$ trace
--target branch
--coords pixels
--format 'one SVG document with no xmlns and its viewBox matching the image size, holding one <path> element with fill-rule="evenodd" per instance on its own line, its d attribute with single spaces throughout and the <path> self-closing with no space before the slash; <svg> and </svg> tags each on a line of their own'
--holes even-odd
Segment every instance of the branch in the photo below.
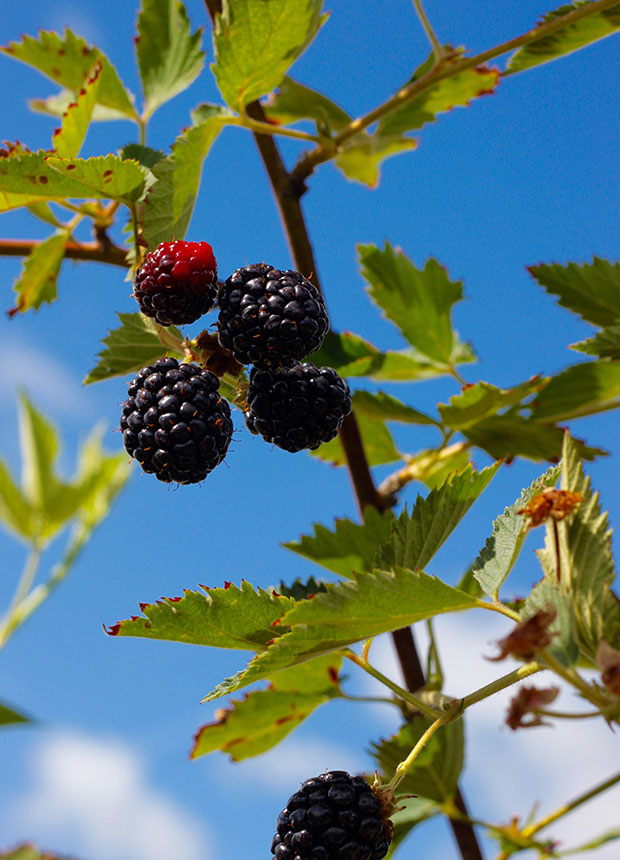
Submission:
<svg viewBox="0 0 620 860">
<path fill-rule="evenodd" d="M 301 198 L 307 189 L 303 178 L 287 171 L 273 136 L 269 136 L 255 132 L 254 137 L 265 167 L 278 206 L 290 249 L 297 269 L 311 279 L 317 288 L 321 290 L 314 255 L 300 203 Z M 353 411 L 344 421 L 340 431 L 340 438 L 344 451 L 358 506 L 361 511 L 369 505 L 381 511 L 391 506 L 393 500 L 386 501 L 378 491 L 374 483 L 355 416 Z M 424 686 L 425 680 L 410 627 L 404 628 L 392 634 L 407 686 L 412 693 Z M 470 824 L 449 819 L 463 860 L 484 860 L 473 828 Z M 247 115 L 260 122 L 266 121 L 260 102 L 256 101 L 246 107 Z M 212 20 L 221 12 L 221 0 L 203 0 Z M 458 787 L 455 800 L 462 813 L 468 814 Z"/>
<path fill-rule="evenodd" d="M 93 262 L 101 262 L 120 266 L 127 268 L 126 250 L 108 240 L 104 243 L 81 243 L 70 241 L 66 244 L 65 257 L 70 259 Z M 13 256 L 20 257 L 29 255 L 42 243 L 38 241 L 24 240 L 0 239 L 0 256 Z"/>
<path fill-rule="evenodd" d="M 293 170 L 291 176 L 295 182 L 304 182 L 313 172 L 316 166 L 333 158 L 345 142 L 370 125 L 429 89 L 442 80 L 450 78 L 465 71 L 482 65 L 490 60 L 534 42 L 541 38 L 552 35 L 569 25 L 616 5 L 619 0 L 597 0 L 579 7 L 566 15 L 548 21 L 519 36 L 469 58 L 456 59 L 452 56 L 445 56 L 425 75 L 403 87 L 396 94 L 364 116 L 353 121 L 332 139 L 330 150 L 320 145 L 305 154 Z"/>
</svg>

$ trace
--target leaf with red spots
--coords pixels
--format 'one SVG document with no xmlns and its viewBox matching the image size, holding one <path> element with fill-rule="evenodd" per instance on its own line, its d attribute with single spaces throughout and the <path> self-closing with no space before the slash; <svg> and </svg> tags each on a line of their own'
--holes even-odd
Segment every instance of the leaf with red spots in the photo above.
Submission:
<svg viewBox="0 0 620 860">
<path fill-rule="evenodd" d="M 87 77 L 75 101 L 69 104 L 62 118 L 62 126 L 53 133 L 53 145 L 57 154 L 62 157 L 70 157 L 77 156 L 87 133 L 100 84 L 102 68 L 101 62 L 97 62 Z"/>
<path fill-rule="evenodd" d="M 125 159 L 111 154 L 86 159 L 74 158 L 62 158 L 55 156 L 47 156 L 46 164 L 63 176 L 70 176 L 71 181 L 81 186 L 81 194 L 71 196 L 113 199 L 128 204 L 135 203 L 144 194 L 148 172 L 136 161 Z"/>
<path fill-rule="evenodd" d="M 319 706 L 339 695 L 338 672 L 342 659 L 330 656 L 319 658 L 276 674 L 268 689 L 251 693 L 243 699 L 232 703 L 232 707 L 216 711 L 216 721 L 203 726 L 197 733 L 191 757 L 195 758 L 216 750 L 228 753 L 235 762 L 260 754 L 272 748 L 295 729 Z"/>
<path fill-rule="evenodd" d="M 294 600 L 259 589 L 255 591 L 250 583 L 242 581 L 241 588 L 231 584 L 228 588 L 206 588 L 202 586 L 203 591 L 186 591 L 180 600 L 163 598 L 155 604 L 142 604 L 141 608 L 145 616 L 119 622 L 106 631 L 112 635 L 129 636 L 174 641 L 223 648 L 260 651 L 278 634 L 271 623 L 282 617 L 294 604 Z"/>
<path fill-rule="evenodd" d="M 102 69 L 100 85 L 97 96 L 97 103 L 119 112 L 126 118 L 137 119 L 132 96 L 124 87 L 115 69 L 107 58 L 98 48 L 88 45 L 85 40 L 66 28 L 63 38 L 54 32 L 40 31 L 36 39 L 25 35 L 20 43 L 13 42 L 6 46 L 0 48 L 6 54 L 32 66 L 71 92 L 74 99 L 81 89 L 86 75 L 97 61 L 101 62 Z"/>
</svg>

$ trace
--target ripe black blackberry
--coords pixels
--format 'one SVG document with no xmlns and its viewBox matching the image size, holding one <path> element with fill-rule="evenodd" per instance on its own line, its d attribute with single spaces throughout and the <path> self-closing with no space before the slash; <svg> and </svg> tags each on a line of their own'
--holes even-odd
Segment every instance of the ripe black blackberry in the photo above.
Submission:
<svg viewBox="0 0 620 860">
<path fill-rule="evenodd" d="M 195 321 L 214 306 L 217 294 L 217 267 L 211 246 L 205 242 L 174 241 L 161 243 L 156 250 L 149 253 L 136 273 L 133 296 L 137 299 L 141 312 L 164 326 L 188 324 Z"/>
<path fill-rule="evenodd" d="M 233 431 L 229 403 L 218 394 L 219 382 L 218 376 L 191 363 L 180 364 L 173 358 L 164 358 L 142 369 L 130 383 L 120 423 L 126 451 L 138 461 L 145 472 L 154 473 L 161 482 L 187 484 L 199 482 L 225 458 Z"/>
<path fill-rule="evenodd" d="M 220 288 L 218 299 L 220 311 L 218 324 L 220 345 L 231 351 L 236 360 L 242 364 L 258 364 L 268 366 L 276 366 L 303 358 L 320 347 L 329 326 L 324 302 L 317 288 L 296 271 L 281 271 L 265 264 L 255 264 L 235 271 Z"/>
<path fill-rule="evenodd" d="M 271 369 L 256 367 L 252 368 L 246 399 L 249 406 L 244 419 L 249 430 L 281 448 L 292 453 L 305 449 L 314 449 L 335 437 L 345 417 L 351 412 L 352 403 L 348 384 L 330 367 L 318 368 L 310 363 L 296 363 L 292 366 Z"/>
<path fill-rule="evenodd" d="M 331 771 L 307 780 L 290 798 L 277 820 L 277 832 L 272 841 L 271 850 L 275 860 L 380 860 L 387 854 L 391 837 L 391 823 L 383 811 L 381 801 L 363 777 L 350 775 L 343 771 Z"/>
</svg>

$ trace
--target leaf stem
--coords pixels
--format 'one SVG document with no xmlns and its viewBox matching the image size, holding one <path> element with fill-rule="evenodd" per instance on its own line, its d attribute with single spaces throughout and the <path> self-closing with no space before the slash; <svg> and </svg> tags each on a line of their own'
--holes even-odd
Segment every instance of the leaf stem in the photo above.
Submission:
<svg viewBox="0 0 620 860">
<path fill-rule="evenodd" d="M 342 652 L 345 657 L 394 692 L 397 696 L 411 705 L 426 716 L 433 720 L 438 717 L 438 711 L 427 705 L 418 697 L 401 687 L 386 676 L 353 651 L 347 649 Z"/>
<path fill-rule="evenodd" d="M 396 94 L 365 115 L 356 119 L 333 138 L 335 149 L 326 149 L 320 145 L 305 154 L 292 172 L 292 177 L 295 181 L 302 182 L 310 176 L 317 165 L 329 160 L 348 139 L 429 89 L 440 81 L 457 75 L 469 69 L 480 66 L 489 61 L 509 52 L 525 46 L 543 37 L 551 35 L 563 29 L 567 26 L 616 5 L 619 0 L 594 0 L 565 15 L 551 19 L 521 35 L 511 39 L 472 57 L 459 59 L 452 58 L 436 65 L 426 74 L 401 88 Z"/>
<path fill-rule="evenodd" d="M 432 47 L 436 65 L 447 55 L 442 45 L 439 41 L 427 16 L 422 4 L 421 0 L 413 0 L 413 4 L 418 17 Z"/>
<path fill-rule="evenodd" d="M 577 689 L 582 695 L 586 699 L 592 704 L 600 709 L 606 708 L 610 703 L 608 699 L 602 696 L 589 684 L 582 678 L 576 670 L 565 668 L 548 650 L 544 650 L 539 653 L 539 659 L 550 669 L 562 678 L 569 684 Z"/>
<path fill-rule="evenodd" d="M 317 143 L 321 140 L 318 136 L 287 127 L 282 127 L 271 123 L 253 119 L 245 114 L 237 118 L 231 119 L 229 124 L 244 127 L 256 133 L 276 136 L 282 136 Z"/>
<path fill-rule="evenodd" d="M 620 771 L 613 776 L 586 792 L 580 795 L 532 825 L 524 828 L 522 832 L 524 836 L 529 837 L 534 835 L 544 828 L 604 791 L 620 782 Z"/>
<path fill-rule="evenodd" d="M 41 551 L 38 545 L 33 545 L 28 554 L 12 600 L 5 614 L 0 630 L 0 649 L 4 646 L 13 632 L 19 624 L 18 612 L 20 605 L 25 599 L 31 590 L 41 558 Z"/>
<path fill-rule="evenodd" d="M 451 721 L 454 717 L 454 703 L 452 703 L 451 709 L 435 720 L 427 729 L 419 739 L 407 757 L 397 765 L 394 776 L 387 787 L 394 792 L 405 777 L 417 758 L 433 735 L 445 724 Z"/>
<path fill-rule="evenodd" d="M 532 661 L 523 665 L 468 695 L 459 700 L 461 704 L 461 710 L 464 710 L 471 706 L 532 675 L 547 668 L 536 661 Z"/>
</svg>

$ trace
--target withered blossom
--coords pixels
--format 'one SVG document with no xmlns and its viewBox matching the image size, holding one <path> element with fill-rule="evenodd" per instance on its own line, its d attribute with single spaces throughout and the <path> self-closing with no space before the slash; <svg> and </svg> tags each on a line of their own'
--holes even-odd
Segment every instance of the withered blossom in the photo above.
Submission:
<svg viewBox="0 0 620 860">
<path fill-rule="evenodd" d="M 526 506 L 518 510 L 518 514 L 524 515 L 529 519 L 528 528 L 534 528 L 540 525 L 549 518 L 558 521 L 562 520 L 571 513 L 583 500 L 583 494 L 576 492 L 546 488 L 531 499 Z"/>
<path fill-rule="evenodd" d="M 522 686 L 516 696 L 512 698 L 507 712 L 506 724 L 513 730 L 551 724 L 542 719 L 541 715 L 534 712 L 554 701 L 559 693 L 559 687 L 539 688 L 532 686 Z M 529 718 L 525 719 L 528 714 Z"/>
<path fill-rule="evenodd" d="M 509 655 L 529 661 L 533 659 L 538 651 L 546 647 L 552 642 L 553 634 L 547 629 L 557 615 L 556 610 L 552 605 L 544 609 L 540 610 L 528 619 L 517 624 L 510 634 L 497 642 L 500 649 L 499 655 L 487 659 L 494 661 L 502 660 Z"/>
</svg>

